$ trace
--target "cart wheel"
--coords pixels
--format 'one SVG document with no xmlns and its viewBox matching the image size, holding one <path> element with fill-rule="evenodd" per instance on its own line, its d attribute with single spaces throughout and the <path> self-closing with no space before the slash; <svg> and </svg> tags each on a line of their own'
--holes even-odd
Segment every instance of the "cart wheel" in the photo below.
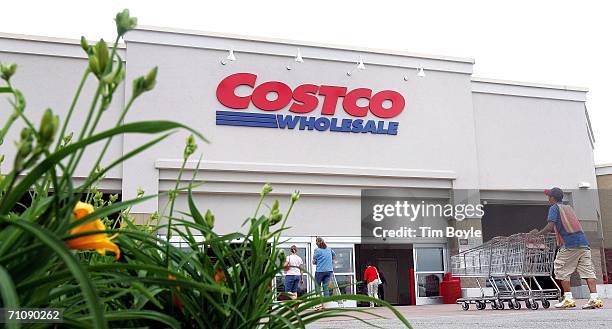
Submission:
<svg viewBox="0 0 612 329">
<path fill-rule="evenodd" d="M 542 304 L 543 308 L 548 309 L 550 306 L 550 301 L 545 299 L 543 301 L 542 299 Z"/>
<path fill-rule="evenodd" d="M 498 309 L 500 310 L 504 310 L 505 306 L 503 301 L 499 300 L 498 303 Z"/>
<path fill-rule="evenodd" d="M 517 300 L 514 301 L 515 309 L 516 310 L 520 310 L 521 308 L 521 303 Z"/>
<path fill-rule="evenodd" d="M 537 310 L 539 307 L 538 303 L 536 302 L 538 301 L 533 300 L 532 302 L 531 300 L 530 306 L 531 310 Z"/>
<path fill-rule="evenodd" d="M 496 310 L 498 309 L 498 305 L 496 300 L 492 300 L 491 303 L 491 309 Z"/>
<path fill-rule="evenodd" d="M 477 300 L 476 305 L 477 310 L 483 310 L 486 306 L 487 305 L 479 301 L 478 302 Z"/>
<path fill-rule="evenodd" d="M 531 304 L 532 304 L 530 300 L 528 298 L 526 301 L 525 299 L 525 304 L 526 308 L 531 308 Z"/>
<path fill-rule="evenodd" d="M 465 312 L 466 311 L 468 310 L 470 305 L 466 302 L 463 302 L 462 304 L 462 308 Z"/>
</svg>

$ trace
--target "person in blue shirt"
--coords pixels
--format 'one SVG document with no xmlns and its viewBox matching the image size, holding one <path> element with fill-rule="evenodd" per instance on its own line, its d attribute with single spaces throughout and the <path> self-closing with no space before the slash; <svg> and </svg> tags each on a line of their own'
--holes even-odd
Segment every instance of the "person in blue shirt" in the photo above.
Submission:
<svg viewBox="0 0 612 329">
<path fill-rule="evenodd" d="M 581 278 L 586 281 L 590 291 L 590 300 L 581 308 L 586 309 L 603 308 L 603 302 L 598 296 L 596 288 L 596 280 L 594 268 L 591 257 L 591 253 L 588 241 L 576 216 L 572 207 L 562 203 L 564 193 L 560 188 L 556 187 L 544 192 L 548 197 L 550 205 L 547 218 L 548 224 L 541 230 L 533 230 L 531 234 L 543 234 L 555 231 L 560 248 L 555 256 L 554 267 L 555 277 L 560 281 L 564 291 L 564 296 L 563 300 L 555 305 L 556 308 L 571 308 L 576 307 L 576 303 L 573 298 L 571 290 L 570 277 L 574 271 L 577 271 Z"/>
<path fill-rule="evenodd" d="M 315 249 L 312 262 L 316 267 L 315 277 L 316 287 L 317 290 L 321 289 L 321 285 L 325 296 L 330 296 L 332 291 L 328 288 L 331 277 L 333 274 L 333 262 L 335 261 L 336 253 L 332 249 L 327 247 L 326 243 L 324 241 L 321 237 L 317 237 L 316 242 L 317 248 Z"/>
</svg>

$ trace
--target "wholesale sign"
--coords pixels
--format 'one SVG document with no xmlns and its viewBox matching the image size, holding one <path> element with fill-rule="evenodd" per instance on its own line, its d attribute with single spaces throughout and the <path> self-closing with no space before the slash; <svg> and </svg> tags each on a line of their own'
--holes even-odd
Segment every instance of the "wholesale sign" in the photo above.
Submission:
<svg viewBox="0 0 612 329">
<path fill-rule="evenodd" d="M 216 124 L 221 125 L 272 128 L 280 129 L 341 132 L 397 135 L 399 122 L 389 120 L 400 114 L 404 109 L 405 101 L 402 95 L 395 91 L 383 90 L 375 93 L 369 88 L 358 88 L 350 90 L 346 87 L 338 86 L 303 84 L 291 89 L 287 84 L 277 81 L 270 81 L 257 84 L 257 75 L 250 73 L 237 73 L 224 78 L 219 84 L 216 91 L 216 96 L 219 102 L 227 108 L 233 110 L 221 110 L 216 112 Z M 336 109 L 338 102 L 341 102 L 343 109 L 351 118 L 336 118 Z M 253 90 L 246 96 L 237 96 L 236 89 L 241 86 L 247 86 Z M 358 99 L 364 99 L 368 101 L 367 105 L 358 105 Z M 251 104 L 261 111 L 246 111 Z M 271 101 L 267 96 L 271 93 L 275 93 L 277 97 Z M 370 114 L 378 119 L 365 119 Z"/>
</svg>

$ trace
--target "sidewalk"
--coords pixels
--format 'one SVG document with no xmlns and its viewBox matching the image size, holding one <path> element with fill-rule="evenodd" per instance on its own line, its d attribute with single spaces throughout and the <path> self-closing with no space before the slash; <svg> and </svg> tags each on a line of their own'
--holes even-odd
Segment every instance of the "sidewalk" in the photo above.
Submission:
<svg viewBox="0 0 612 329">
<path fill-rule="evenodd" d="M 464 312 L 459 305 L 435 305 L 413 306 L 401 306 L 397 308 L 410 322 L 414 328 L 419 329 L 461 329 L 465 328 L 476 329 L 496 328 L 500 329 L 521 328 L 545 329 L 598 328 L 612 328 L 612 299 L 606 299 L 604 303 L 604 308 L 596 310 L 585 310 L 579 309 L 587 300 L 577 300 L 578 305 L 576 309 L 559 310 L 552 307 L 548 309 L 541 308 L 535 311 L 523 308 L 519 310 L 493 310 L 489 308 L 481 311 L 472 308 Z M 374 316 L 361 314 L 357 312 L 351 314 L 383 328 L 403 328 L 402 324 L 394 318 L 392 313 L 388 309 L 382 308 L 370 309 L 378 315 L 383 316 L 387 319 L 378 319 Z M 336 318 L 322 321 L 307 327 L 312 329 L 319 328 L 336 328 L 340 329 L 357 328 L 370 328 L 358 320 L 349 320 L 345 318 Z"/>
</svg>

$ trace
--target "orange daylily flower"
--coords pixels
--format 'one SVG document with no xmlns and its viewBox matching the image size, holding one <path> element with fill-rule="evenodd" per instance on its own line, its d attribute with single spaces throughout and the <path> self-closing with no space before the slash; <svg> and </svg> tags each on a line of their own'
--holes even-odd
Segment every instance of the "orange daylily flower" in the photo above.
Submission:
<svg viewBox="0 0 612 329">
<path fill-rule="evenodd" d="M 72 239 L 68 239 L 66 242 L 67 246 L 72 249 L 83 250 L 95 250 L 102 255 L 105 255 L 106 251 L 110 251 L 114 253 L 117 260 L 120 256 L 120 250 L 118 246 L 110 240 L 115 238 L 117 234 L 109 237 L 104 233 L 97 233 Z M 96 219 L 73 228 L 70 232 L 71 235 L 93 231 L 106 230 L 106 227 L 100 219 Z M 75 219 L 78 220 L 94 212 L 94 209 L 92 205 L 79 201 L 75 206 L 73 212 Z"/>
<path fill-rule="evenodd" d="M 178 295 L 173 292 L 172 293 L 172 298 L 173 302 L 178 308 L 182 310 L 184 305 L 178 296 Z M 174 275 L 168 274 L 167 278 L 170 280 L 175 281 L 176 281 L 176 277 Z M 180 286 L 176 286 L 176 291 L 179 292 L 180 292 Z"/>
<path fill-rule="evenodd" d="M 219 269 L 215 272 L 214 277 L 215 282 L 225 281 L 225 275 L 223 271 L 224 270 Z"/>
</svg>

